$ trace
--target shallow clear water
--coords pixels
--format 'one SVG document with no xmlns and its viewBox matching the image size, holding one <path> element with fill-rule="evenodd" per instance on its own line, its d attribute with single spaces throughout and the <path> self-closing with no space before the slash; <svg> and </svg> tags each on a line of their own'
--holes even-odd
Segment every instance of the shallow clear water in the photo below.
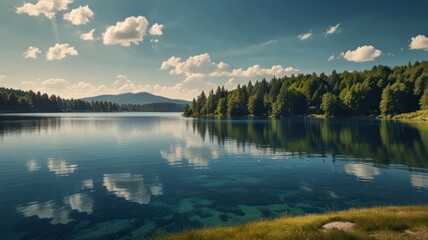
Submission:
<svg viewBox="0 0 428 240">
<path fill-rule="evenodd" d="M 297 215 L 358 207 L 379 205 L 428 203 L 428 123 L 407 124 L 390 122 L 359 120 L 324 120 L 308 119 L 268 120 L 264 119 L 206 120 L 185 119 L 176 114 L 82 114 L 30 114 L 0 115 L 0 239 L 94 239 L 143 238 L 157 232 L 176 232 L 185 228 L 234 224 L 262 218 L 280 217 L 284 214 Z"/>
</svg>

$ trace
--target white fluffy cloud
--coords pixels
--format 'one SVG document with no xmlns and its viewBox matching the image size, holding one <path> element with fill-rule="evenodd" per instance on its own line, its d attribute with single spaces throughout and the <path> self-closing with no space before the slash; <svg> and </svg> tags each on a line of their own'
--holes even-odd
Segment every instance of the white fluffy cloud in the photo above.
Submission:
<svg viewBox="0 0 428 240">
<path fill-rule="evenodd" d="M 233 77 L 248 78 L 259 77 L 261 78 L 271 76 L 282 76 L 293 73 L 299 71 L 291 67 L 285 68 L 280 65 L 273 66 L 270 68 L 263 68 L 259 65 L 254 65 L 246 69 L 239 68 L 228 71 L 229 65 L 223 62 L 218 63 L 212 62 L 210 55 L 206 53 L 198 55 L 189 57 L 188 59 L 184 61 L 180 58 L 174 56 L 163 62 L 161 66 L 161 70 L 171 70 L 168 72 L 172 75 L 179 75 L 192 76 L 195 74 L 202 74 L 203 76 L 216 77 Z"/>
<path fill-rule="evenodd" d="M 68 21 L 75 25 L 84 25 L 88 23 L 91 17 L 92 19 L 94 15 L 94 14 L 92 10 L 90 9 L 88 5 L 84 6 L 79 6 L 79 8 L 74 9 L 69 13 L 64 14 L 64 20 Z"/>
<path fill-rule="evenodd" d="M 36 4 L 29 3 L 25 3 L 20 7 L 16 8 L 16 13 L 20 14 L 24 14 L 25 13 L 31 16 L 36 16 L 43 15 L 50 19 L 54 17 L 56 13 L 60 11 L 66 10 L 68 9 L 68 5 L 72 3 L 74 1 L 72 0 L 38 0 Z"/>
<path fill-rule="evenodd" d="M 131 80 L 129 77 L 122 73 L 117 75 L 109 84 L 96 84 L 82 81 L 80 82 L 74 82 L 59 78 L 53 78 L 42 81 L 27 81 L 21 82 L 22 88 L 58 95 L 64 98 L 80 98 L 105 94 L 118 94 L 130 92 L 148 92 L 157 95 L 173 98 L 190 100 L 194 97 L 200 94 L 202 90 L 206 91 L 215 88 L 219 85 L 223 85 L 228 89 L 236 88 L 237 84 L 242 84 L 246 83 L 253 78 L 259 79 L 275 76 L 281 77 L 287 74 L 297 73 L 299 71 L 291 67 L 285 68 L 279 65 L 273 66 L 269 68 L 263 68 L 259 65 L 255 65 L 245 69 L 240 68 L 229 70 L 229 65 L 223 62 L 218 63 L 212 62 L 210 55 L 206 53 L 200 55 L 192 56 L 185 60 L 177 57 L 173 57 L 162 63 L 161 70 L 167 70 L 172 75 L 182 75 L 184 79 L 171 85 L 145 84 Z"/>
<path fill-rule="evenodd" d="M 81 34 L 80 39 L 86 41 L 92 41 L 96 40 L 93 35 L 96 29 L 93 29 L 89 31 L 89 32 Z"/>
<path fill-rule="evenodd" d="M 327 35 L 328 35 L 338 32 L 340 24 L 340 23 L 336 24 L 335 26 L 331 26 L 327 29 L 326 34 Z"/>
<path fill-rule="evenodd" d="M 419 36 L 413 37 L 411 39 L 411 44 L 410 42 L 409 48 L 415 50 L 423 50 L 428 51 L 428 38 L 426 36 L 422 35 L 417 35 Z"/>
<path fill-rule="evenodd" d="M 57 60 L 64 59 L 67 55 L 74 56 L 78 55 L 77 49 L 76 51 L 75 48 L 70 46 L 69 44 L 60 44 L 58 43 L 54 46 L 49 48 L 49 49 L 46 55 L 47 60 L 53 61 L 51 60 Z"/>
<path fill-rule="evenodd" d="M 103 36 L 103 43 L 106 45 L 113 45 L 118 44 L 122 46 L 129 46 L 132 44 L 139 45 L 139 42 L 142 42 L 147 30 L 149 24 L 146 18 L 142 16 L 135 17 L 133 16 L 127 18 L 122 22 L 117 22 L 116 25 L 107 27 L 106 31 L 102 34 Z"/>
<path fill-rule="evenodd" d="M 39 48 L 30 46 L 27 51 L 23 53 L 23 56 L 26 58 L 37 58 L 37 54 L 41 53 L 40 49 Z"/>
<path fill-rule="evenodd" d="M 49 95 L 54 94 L 58 95 L 64 98 L 80 98 L 105 94 L 118 94 L 130 92 L 136 93 L 137 92 L 148 92 L 156 95 L 167 96 L 172 98 L 185 99 L 189 100 L 200 93 L 201 89 L 214 88 L 213 84 L 200 81 L 196 77 L 191 81 L 178 83 L 171 86 L 152 85 L 136 83 L 124 75 L 119 75 L 116 80 L 112 81 L 111 84 L 99 84 L 99 85 L 83 81 L 75 83 L 59 78 L 53 78 L 42 81 L 25 81 L 21 82 L 21 88 L 23 89 L 43 92 Z M 200 89 L 194 87 L 199 85 Z"/>
<path fill-rule="evenodd" d="M 156 23 L 150 28 L 149 33 L 150 35 L 154 35 L 159 36 L 163 35 L 163 31 L 164 25 Z"/>
<path fill-rule="evenodd" d="M 381 56 L 382 52 L 381 51 L 374 48 L 374 47 L 370 45 L 367 45 L 359 47 L 355 50 L 348 50 L 347 52 L 343 53 L 342 54 L 343 58 L 347 60 L 347 61 L 356 62 L 361 62 L 374 61 L 377 57 Z"/>
<path fill-rule="evenodd" d="M 195 74 L 222 74 L 222 72 L 226 70 L 229 66 L 223 62 L 217 64 L 211 61 L 211 56 L 207 53 L 202 54 L 189 57 L 188 59 L 184 61 L 180 58 L 174 56 L 163 62 L 161 66 L 161 70 L 167 70 L 171 69 L 169 73 L 177 75 L 182 75 L 182 74 L 187 76 Z"/>
<path fill-rule="evenodd" d="M 289 67 L 285 68 L 280 65 L 276 65 L 271 67 L 272 68 L 263 68 L 259 65 L 254 65 L 248 68 L 249 69 L 244 70 L 240 68 L 236 69 L 233 69 L 227 76 L 231 77 L 252 78 L 258 77 L 263 78 L 277 76 L 281 77 L 290 74 L 296 73 L 299 71 L 291 67 Z"/>
<path fill-rule="evenodd" d="M 308 33 L 305 33 L 298 35 L 298 37 L 301 41 L 310 39 L 311 38 L 313 34 L 310 32 L 306 32 Z"/>
<path fill-rule="evenodd" d="M 51 78 L 46 80 L 42 82 L 41 81 L 41 86 L 47 87 L 53 89 L 59 89 L 63 88 L 68 85 L 68 81 L 64 79 L 60 78 Z"/>
</svg>

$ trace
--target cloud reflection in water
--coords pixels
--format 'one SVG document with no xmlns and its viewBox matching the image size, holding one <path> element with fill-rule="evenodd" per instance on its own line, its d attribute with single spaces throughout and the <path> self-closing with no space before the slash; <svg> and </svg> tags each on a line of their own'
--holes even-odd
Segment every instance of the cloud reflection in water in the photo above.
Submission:
<svg viewBox="0 0 428 240">
<path fill-rule="evenodd" d="M 380 175 L 380 169 L 371 165 L 359 163 L 346 163 L 344 167 L 345 172 L 349 175 L 353 175 L 360 179 L 367 180 L 373 180 L 375 176 Z"/>
<path fill-rule="evenodd" d="M 142 175 L 136 174 L 124 173 L 119 174 L 104 174 L 103 184 L 107 189 L 118 197 L 124 198 L 128 201 L 137 203 L 142 204 L 147 204 L 150 202 L 151 196 L 149 189 L 147 189 L 144 183 L 144 179 Z"/>
<path fill-rule="evenodd" d="M 53 158 L 49 158 L 48 161 L 48 167 L 49 171 L 54 172 L 56 176 L 57 175 L 62 176 L 66 176 L 73 173 L 77 170 L 77 165 L 75 164 L 68 164 L 67 161 L 62 159 L 58 160 Z"/>
</svg>

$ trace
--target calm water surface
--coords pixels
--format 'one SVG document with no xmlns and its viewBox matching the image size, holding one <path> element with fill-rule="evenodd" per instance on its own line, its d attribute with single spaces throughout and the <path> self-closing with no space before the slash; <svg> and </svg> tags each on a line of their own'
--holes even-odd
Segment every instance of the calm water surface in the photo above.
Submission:
<svg viewBox="0 0 428 240">
<path fill-rule="evenodd" d="M 0 239 L 142 239 L 157 232 L 176 232 L 185 228 L 235 224 L 256 219 L 278 217 L 284 214 L 297 215 L 366 206 L 383 205 L 428 204 L 428 123 L 407 124 L 381 121 L 293 119 L 283 120 L 201 120 L 185 119 L 176 114 L 122 114 L 38 114 L 0 115 Z"/>
</svg>

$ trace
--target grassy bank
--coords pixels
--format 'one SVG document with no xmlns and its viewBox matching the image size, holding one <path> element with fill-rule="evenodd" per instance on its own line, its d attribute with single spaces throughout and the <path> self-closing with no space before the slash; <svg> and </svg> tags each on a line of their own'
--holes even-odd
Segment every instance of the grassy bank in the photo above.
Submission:
<svg viewBox="0 0 428 240">
<path fill-rule="evenodd" d="M 417 121 L 428 121 L 428 110 L 420 110 L 420 111 L 409 113 L 400 114 L 392 117 L 393 120 L 400 120 Z"/>
<path fill-rule="evenodd" d="M 283 217 L 279 219 L 258 221 L 246 224 L 229 227 L 221 227 L 190 230 L 181 233 L 156 237 L 155 239 L 164 240 L 198 239 L 307 239 L 413 239 L 428 239 L 428 206 L 408 206 L 404 207 L 380 207 L 365 209 L 353 209 L 345 211 L 316 215 L 310 215 L 298 217 Z M 346 232 L 337 230 L 325 231 L 321 230 L 321 226 L 332 221 L 347 221 L 355 223 L 355 228 L 351 232 Z"/>
</svg>

